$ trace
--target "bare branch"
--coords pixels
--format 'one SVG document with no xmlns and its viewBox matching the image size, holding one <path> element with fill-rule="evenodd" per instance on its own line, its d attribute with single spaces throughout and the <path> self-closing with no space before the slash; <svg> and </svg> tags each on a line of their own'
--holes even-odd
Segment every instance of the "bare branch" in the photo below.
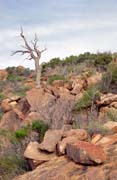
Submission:
<svg viewBox="0 0 117 180">
<path fill-rule="evenodd" d="M 26 47 L 28 50 L 33 51 L 33 50 L 29 45 L 23 33 L 23 28 L 21 26 L 21 31 L 20 35 L 23 39 Z"/>
<path fill-rule="evenodd" d="M 44 49 L 40 51 L 42 53 L 48 49 L 46 48 L 44 48 Z"/>
<path fill-rule="evenodd" d="M 22 45 L 21 46 L 21 47 L 28 50 L 28 48 Z"/>
<path fill-rule="evenodd" d="M 30 51 L 18 50 L 14 52 L 10 55 L 12 56 L 18 53 L 21 53 L 22 55 L 28 53 L 30 54 Z"/>
</svg>

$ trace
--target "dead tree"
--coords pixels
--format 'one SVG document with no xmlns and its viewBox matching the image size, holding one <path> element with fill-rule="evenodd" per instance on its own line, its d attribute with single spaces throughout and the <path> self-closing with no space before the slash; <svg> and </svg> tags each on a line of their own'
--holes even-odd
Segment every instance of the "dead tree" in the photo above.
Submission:
<svg viewBox="0 0 117 180">
<path fill-rule="evenodd" d="M 21 46 L 25 49 L 23 50 L 18 50 L 12 53 L 12 55 L 14 55 L 18 53 L 21 53 L 21 55 L 28 54 L 28 57 L 26 59 L 30 60 L 34 60 L 35 65 L 36 79 L 36 87 L 39 88 L 40 86 L 41 72 L 41 68 L 40 61 L 41 55 L 45 50 L 46 52 L 47 48 L 42 49 L 44 50 L 39 50 L 39 48 L 37 46 L 38 40 L 36 35 L 35 33 L 35 37 L 34 41 L 31 41 L 31 42 L 33 46 L 33 48 L 30 46 L 26 39 L 26 38 L 23 33 L 23 29 L 21 27 L 21 31 L 20 35 L 24 42 L 24 46 Z"/>
</svg>

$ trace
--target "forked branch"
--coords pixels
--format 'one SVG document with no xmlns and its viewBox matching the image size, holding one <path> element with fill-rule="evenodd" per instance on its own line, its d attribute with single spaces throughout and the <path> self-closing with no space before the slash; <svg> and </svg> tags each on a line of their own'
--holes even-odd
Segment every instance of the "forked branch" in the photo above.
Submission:
<svg viewBox="0 0 117 180">
<path fill-rule="evenodd" d="M 32 45 L 33 43 L 33 48 L 31 47 L 27 41 L 25 35 L 24 37 L 23 29 L 21 26 L 21 30 L 20 35 L 23 40 L 25 45 L 21 47 L 23 47 L 23 48 L 27 50 L 18 50 L 12 53 L 11 55 L 14 55 L 18 53 L 21 53 L 21 55 L 27 54 L 31 55 L 27 57 L 30 57 L 28 58 L 29 60 L 34 59 L 35 60 L 36 59 L 40 59 L 41 57 L 41 53 L 42 53 L 48 49 L 46 48 L 42 49 L 44 50 L 39 50 L 37 46 L 38 40 L 36 33 L 35 32 L 35 36 L 34 41 L 31 41 Z"/>
</svg>

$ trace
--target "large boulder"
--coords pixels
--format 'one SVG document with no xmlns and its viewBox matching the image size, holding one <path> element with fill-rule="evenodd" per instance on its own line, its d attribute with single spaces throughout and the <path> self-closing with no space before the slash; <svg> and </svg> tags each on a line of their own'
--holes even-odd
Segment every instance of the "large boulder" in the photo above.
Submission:
<svg viewBox="0 0 117 180">
<path fill-rule="evenodd" d="M 12 111 L 7 112 L 3 115 L 1 120 L 0 123 L 0 128 L 5 128 L 11 130 L 9 131 L 14 131 L 20 127 L 21 125 L 21 120 L 18 115 L 15 111 L 11 110 Z"/>
<path fill-rule="evenodd" d="M 72 115 L 71 111 L 72 111 L 74 105 L 74 101 L 73 97 L 69 94 L 67 89 L 64 88 L 60 89 L 59 97 L 55 95 L 52 91 L 48 91 L 42 88 L 38 89 L 33 89 L 27 92 L 27 96 L 26 97 L 28 102 L 31 107 L 30 110 L 33 111 L 37 112 L 42 120 L 49 124 L 51 124 L 52 129 L 60 129 L 62 128 L 64 124 L 68 124 L 72 123 Z"/>
<path fill-rule="evenodd" d="M 37 112 L 36 112 L 32 111 L 34 112 L 29 112 L 29 115 L 28 113 L 25 119 L 25 123 L 29 123 L 30 124 L 35 120 L 41 120 L 40 114 Z"/>
<path fill-rule="evenodd" d="M 66 145 L 69 143 L 74 143 L 78 141 L 79 139 L 75 136 L 71 136 L 64 138 L 59 142 L 58 141 L 57 148 L 57 153 L 60 157 L 60 155 L 64 155 L 66 152 Z"/>
<path fill-rule="evenodd" d="M 79 140 L 86 140 L 88 136 L 87 132 L 85 130 L 81 129 L 71 129 L 69 130 L 64 132 L 63 134 L 63 138 L 57 145 L 57 151 L 59 155 L 61 155 L 65 154 L 66 150 L 66 145 L 69 143 L 74 143 L 78 141 Z"/>
<path fill-rule="evenodd" d="M 19 100 L 16 106 L 16 108 L 20 111 L 25 115 L 27 115 L 29 113 L 30 107 L 30 106 L 26 98 L 23 98 Z"/>
<path fill-rule="evenodd" d="M 56 147 L 57 143 L 61 140 L 63 133 L 63 131 L 61 130 L 49 130 L 47 131 L 46 131 L 43 142 L 40 144 L 39 143 L 39 147 L 41 150 L 45 150 L 49 152 L 53 152 L 56 151 Z"/>
<path fill-rule="evenodd" d="M 5 81 L 6 81 L 6 80 L 8 76 L 8 72 L 6 70 L 2 69 L 0 71 L 0 80 Z"/>
<path fill-rule="evenodd" d="M 117 129 L 117 122 L 111 121 L 106 122 L 103 126 L 104 126 L 104 128 L 111 130 L 115 129 L 116 127 Z"/>
<path fill-rule="evenodd" d="M 102 78 L 102 73 L 96 72 L 96 74 L 92 76 L 91 75 L 88 79 L 87 77 L 87 80 L 89 86 L 96 84 L 100 82 Z"/>
<path fill-rule="evenodd" d="M 44 91 L 45 90 L 41 88 L 39 89 L 33 89 L 27 92 L 27 94 L 26 98 L 31 107 L 31 111 L 34 111 L 39 113 L 42 120 L 46 121 L 49 124 L 50 123 L 54 104 L 55 104 L 56 98 L 56 97 L 51 94 Z"/>
<path fill-rule="evenodd" d="M 109 94 L 105 94 L 100 97 L 100 101 L 97 101 L 98 106 L 101 106 L 104 105 L 102 106 L 109 105 L 114 102 L 117 102 L 117 94 L 107 93 Z"/>
<path fill-rule="evenodd" d="M 64 85 L 64 80 L 55 80 L 52 82 L 52 86 L 56 87 L 57 88 L 65 86 Z"/>
<path fill-rule="evenodd" d="M 7 112 L 11 110 L 12 110 L 12 105 L 10 103 L 10 99 L 4 99 L 1 103 L 1 108 L 3 112 Z"/>
<path fill-rule="evenodd" d="M 79 141 L 76 143 L 67 144 L 66 148 L 67 156 L 73 160 L 74 162 L 78 163 L 91 165 L 100 164 L 102 163 L 106 160 L 106 156 L 102 148 L 100 147 L 102 146 L 95 145 L 88 142 L 80 141 Z"/>
<path fill-rule="evenodd" d="M 69 131 L 66 131 L 63 133 L 63 137 L 70 137 L 73 136 L 78 138 L 76 139 L 82 140 L 86 140 L 88 136 L 87 132 L 85 131 L 87 130 L 81 129 L 70 129 Z"/>
</svg>

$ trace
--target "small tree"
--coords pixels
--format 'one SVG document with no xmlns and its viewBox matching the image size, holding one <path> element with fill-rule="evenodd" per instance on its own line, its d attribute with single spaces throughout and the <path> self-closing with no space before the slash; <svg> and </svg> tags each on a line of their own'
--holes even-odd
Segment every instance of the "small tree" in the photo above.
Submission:
<svg viewBox="0 0 117 180">
<path fill-rule="evenodd" d="M 18 50 L 13 52 L 12 55 L 14 55 L 18 53 L 21 53 L 22 55 L 27 54 L 28 54 L 28 55 L 27 59 L 31 60 L 33 59 L 35 64 L 36 80 L 36 87 L 39 88 L 40 86 L 41 70 L 40 60 L 41 56 L 42 53 L 48 49 L 46 48 L 42 49 L 44 50 L 39 50 L 39 48 L 37 46 L 38 41 L 37 36 L 35 33 L 35 37 L 34 41 L 31 41 L 31 42 L 33 46 L 33 47 L 30 46 L 26 39 L 26 38 L 23 33 L 23 29 L 21 27 L 21 31 L 20 35 L 23 40 L 25 45 L 23 46 L 22 47 L 26 50 Z"/>
</svg>

